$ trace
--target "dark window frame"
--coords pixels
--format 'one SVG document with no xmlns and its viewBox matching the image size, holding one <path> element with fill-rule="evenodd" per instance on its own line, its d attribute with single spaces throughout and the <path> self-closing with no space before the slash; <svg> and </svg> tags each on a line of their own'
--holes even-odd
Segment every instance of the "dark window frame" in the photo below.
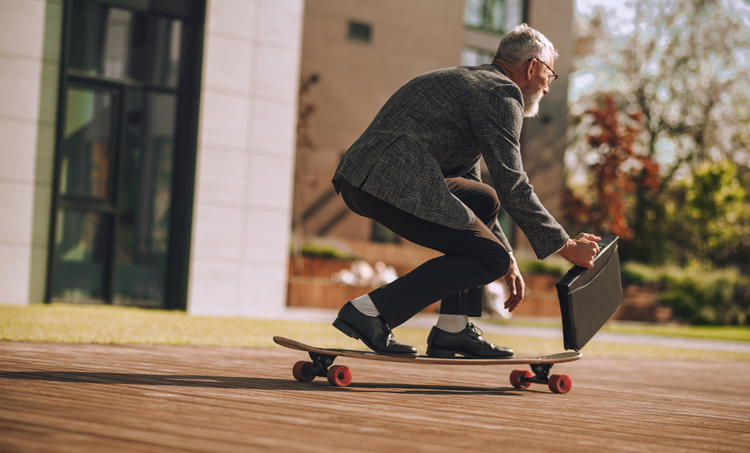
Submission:
<svg viewBox="0 0 750 453">
<path fill-rule="evenodd" d="M 500 35 L 504 34 L 508 31 L 503 28 L 507 13 L 507 0 L 498 0 L 501 4 L 501 18 L 500 20 L 501 24 L 499 28 L 496 28 L 490 25 L 488 26 L 489 21 L 486 17 L 482 17 L 482 24 L 477 25 L 468 23 L 466 15 L 469 7 L 468 2 L 465 4 L 464 23 L 467 28 L 471 29 Z M 528 22 L 528 7 L 527 0 L 519 0 L 521 9 L 520 20 L 519 24 Z M 483 0 L 484 2 L 493 0 Z"/>
<path fill-rule="evenodd" d="M 353 20 L 348 21 L 348 37 L 349 41 L 366 44 L 372 44 L 372 25 L 361 21 Z"/>
<path fill-rule="evenodd" d="M 62 208 L 86 209 L 112 216 L 112 228 L 110 234 L 110 253 L 108 266 L 107 295 L 101 303 L 112 304 L 114 285 L 114 252 L 118 210 L 117 200 L 119 184 L 118 175 L 122 157 L 122 117 L 125 91 L 130 87 L 136 87 L 147 91 L 174 93 L 177 97 L 177 106 L 174 148 L 182 153 L 181 158 L 173 160 L 172 177 L 172 202 L 166 268 L 163 309 L 186 309 L 196 161 L 197 153 L 197 137 L 206 5 L 206 0 L 194 0 L 188 8 L 193 14 L 172 14 L 148 10 L 148 2 L 141 0 L 63 0 L 62 44 L 58 82 L 58 106 L 56 121 L 53 189 L 49 230 L 46 282 L 44 302 L 49 303 L 56 300 L 52 297 L 58 211 Z M 160 87 L 131 80 L 112 80 L 99 76 L 93 76 L 69 69 L 72 15 L 73 3 L 81 3 L 122 8 L 159 17 L 183 20 L 183 27 L 180 48 L 180 58 L 185 66 L 177 88 Z M 110 89 L 118 92 L 118 103 L 116 113 L 115 147 L 111 172 L 109 199 L 100 201 L 60 194 L 60 170 L 68 89 L 72 86 Z"/>
</svg>

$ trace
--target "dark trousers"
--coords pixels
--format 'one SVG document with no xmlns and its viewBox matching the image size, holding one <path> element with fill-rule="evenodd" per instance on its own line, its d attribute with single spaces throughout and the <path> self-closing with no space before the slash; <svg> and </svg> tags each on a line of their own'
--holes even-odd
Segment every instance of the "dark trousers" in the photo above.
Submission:
<svg viewBox="0 0 750 453">
<path fill-rule="evenodd" d="M 341 187 L 341 194 L 348 207 L 357 214 L 373 219 L 405 239 L 421 246 L 439 251 L 445 255 L 428 261 L 402 277 L 369 293 L 370 298 L 389 326 L 395 328 L 434 302 L 441 300 L 440 314 L 461 314 L 471 316 L 481 316 L 482 298 L 482 287 L 506 274 L 510 265 L 509 253 L 490 230 L 501 208 L 494 189 L 483 183 L 460 178 L 450 178 L 446 180 L 450 191 L 472 210 L 477 218 L 469 230 L 458 230 L 431 223 L 392 206 L 343 181 Z"/>
</svg>

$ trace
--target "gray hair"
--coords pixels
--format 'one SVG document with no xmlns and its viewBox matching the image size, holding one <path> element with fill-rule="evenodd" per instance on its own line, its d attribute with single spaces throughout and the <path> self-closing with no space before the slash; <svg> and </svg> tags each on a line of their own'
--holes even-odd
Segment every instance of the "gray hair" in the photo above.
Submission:
<svg viewBox="0 0 750 453">
<path fill-rule="evenodd" d="M 552 60 L 556 59 L 559 55 L 551 42 L 541 33 L 525 24 L 520 24 L 507 33 L 501 40 L 494 57 L 512 64 L 521 64 L 533 58 L 537 58 L 545 60 L 548 55 Z"/>
</svg>

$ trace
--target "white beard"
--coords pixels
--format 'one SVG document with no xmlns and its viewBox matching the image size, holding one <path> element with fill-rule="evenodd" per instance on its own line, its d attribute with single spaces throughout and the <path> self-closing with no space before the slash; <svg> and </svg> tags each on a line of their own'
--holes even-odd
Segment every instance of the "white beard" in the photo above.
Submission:
<svg viewBox="0 0 750 453">
<path fill-rule="evenodd" d="M 523 117 L 534 117 L 538 115 L 539 108 L 539 104 L 543 96 L 544 82 L 540 81 L 533 89 L 523 93 L 524 109 Z"/>
</svg>

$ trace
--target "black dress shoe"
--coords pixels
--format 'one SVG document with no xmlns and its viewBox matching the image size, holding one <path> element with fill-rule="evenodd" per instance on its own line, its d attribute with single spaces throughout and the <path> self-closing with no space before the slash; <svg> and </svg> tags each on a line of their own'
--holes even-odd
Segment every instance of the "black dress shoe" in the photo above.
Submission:
<svg viewBox="0 0 750 453">
<path fill-rule="evenodd" d="M 361 340 L 371 349 L 375 352 L 382 355 L 417 356 L 417 351 L 414 347 L 397 343 L 390 329 L 381 316 L 373 317 L 368 316 L 360 312 L 351 302 L 347 302 L 338 313 L 337 318 L 332 325 L 348 336 Z"/>
<path fill-rule="evenodd" d="M 497 346 L 491 343 L 484 338 L 481 331 L 470 322 L 462 331 L 455 333 L 449 333 L 437 327 L 433 327 L 428 337 L 427 344 L 427 356 L 438 358 L 454 358 L 456 354 L 460 354 L 465 357 L 479 359 L 506 358 L 510 358 L 514 357 L 514 353 L 511 349 Z"/>
</svg>

